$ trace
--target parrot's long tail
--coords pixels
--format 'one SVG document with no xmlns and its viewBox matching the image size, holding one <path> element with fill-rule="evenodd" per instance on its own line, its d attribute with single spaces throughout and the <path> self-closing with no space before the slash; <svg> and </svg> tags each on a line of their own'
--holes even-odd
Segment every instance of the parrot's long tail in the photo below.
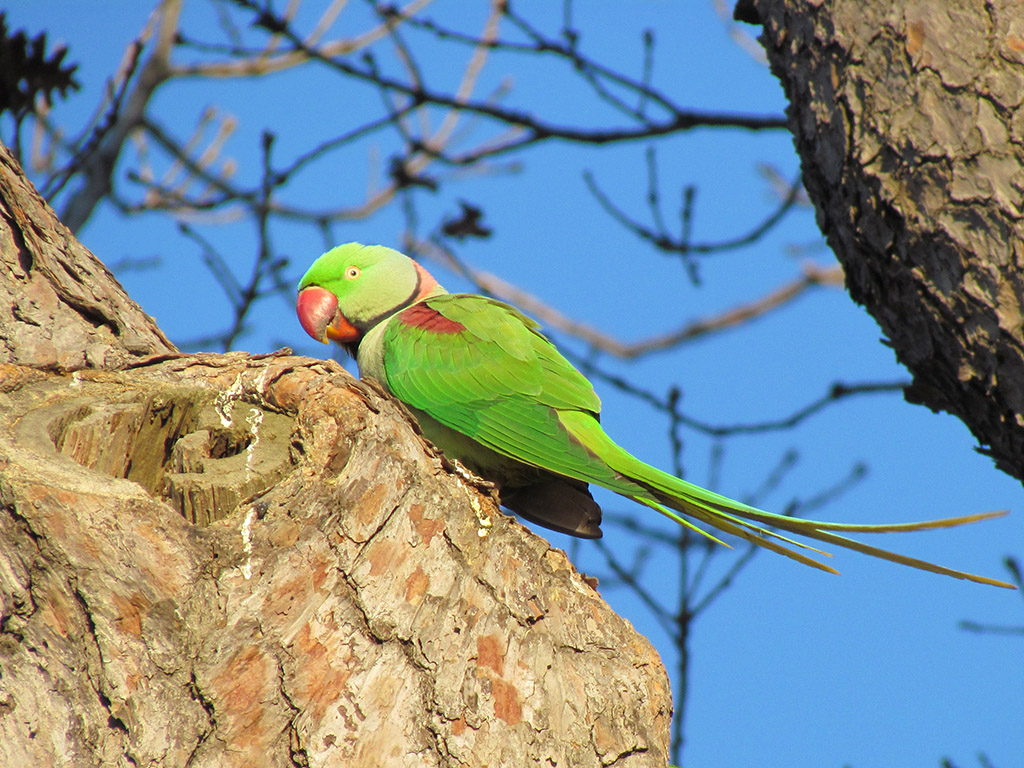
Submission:
<svg viewBox="0 0 1024 768">
<path fill-rule="evenodd" d="M 571 423 L 579 417 L 586 418 L 585 414 L 564 414 L 559 417 L 581 441 L 623 479 L 633 484 L 637 492 L 625 493 L 638 502 L 649 506 L 678 523 L 719 543 L 723 542 L 693 521 L 702 523 L 815 568 L 834 573 L 839 572 L 805 553 L 830 554 L 776 532 L 784 531 L 919 569 L 984 584 L 1013 589 L 1014 584 L 953 569 L 872 546 L 850 538 L 840 533 L 883 533 L 920 531 L 957 526 L 1006 515 L 1006 510 L 918 522 L 885 524 L 850 524 L 822 522 L 768 513 L 687 482 L 640 461 L 612 441 L 599 427 L 595 430 L 587 422 Z M 609 486 L 612 491 L 623 493 L 622 487 Z"/>
</svg>

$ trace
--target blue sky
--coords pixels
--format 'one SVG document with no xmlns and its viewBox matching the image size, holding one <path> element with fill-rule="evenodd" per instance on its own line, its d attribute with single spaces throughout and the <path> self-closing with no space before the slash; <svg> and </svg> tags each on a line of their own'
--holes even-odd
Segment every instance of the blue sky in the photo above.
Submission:
<svg viewBox="0 0 1024 768">
<path fill-rule="evenodd" d="M 983 750 L 998 768 L 1018 767 L 1024 710 L 1024 637 L 969 634 L 957 628 L 958 620 L 1024 625 L 1021 596 L 922 573 L 840 550 L 833 561 L 843 576 L 821 574 L 762 553 L 693 629 L 685 765 L 736 766 L 771 762 L 791 766 L 937 766 L 943 756 L 970 767 Z M 702 286 L 692 286 L 678 261 L 652 251 L 604 215 L 581 179 L 586 169 L 621 207 L 645 217 L 644 144 L 623 145 L 612 152 L 548 142 L 525 156 L 522 172 L 456 178 L 438 195 L 421 194 L 418 204 L 423 222 L 457 211 L 459 198 L 481 204 L 495 237 L 465 244 L 459 255 L 475 268 L 496 273 L 564 313 L 631 341 L 759 297 L 797 275 L 803 257 L 831 265 L 810 210 L 797 210 L 758 245 L 701 261 Z M 1024 555 L 1020 484 L 992 468 L 960 421 L 905 403 L 897 393 L 860 397 L 824 410 L 792 431 L 726 440 L 717 490 L 742 498 L 760 486 L 786 450 L 798 451 L 798 463 L 759 504 L 776 510 L 840 481 L 859 462 L 869 466 L 866 478 L 816 515 L 841 521 L 900 521 L 1009 508 L 1011 517 L 959 530 L 885 537 L 884 546 L 969 571 L 1005 578 L 1000 562 L 1006 554 Z M 747 327 L 626 365 L 605 359 L 601 365 L 659 394 L 679 385 L 686 414 L 711 424 L 734 424 L 785 416 L 825 393 L 832 383 L 907 380 L 873 320 L 838 288 L 822 288 Z M 767 69 L 733 43 L 709 1 L 635 0 L 624 19 L 619 2 L 578 3 L 583 49 L 635 74 L 641 58 L 640 32 L 651 26 L 658 40 L 654 82 L 680 102 L 702 109 L 780 115 L 785 106 L 781 89 Z M 318 70 L 243 81 L 182 81 L 159 93 L 153 112 L 165 127 L 184 139 L 208 103 L 239 121 L 223 154 L 236 159 L 242 179 L 258 178 L 258 135 L 267 126 L 276 132 L 275 156 L 282 165 L 328 136 L 378 113 L 379 98 Z M 694 239 L 722 240 L 754 225 L 776 205 L 757 167 L 768 162 L 790 179 L 799 167 L 787 132 L 703 131 L 673 138 L 658 149 L 666 220 L 676 220 L 682 185 L 698 186 Z M 227 306 L 202 266 L 195 244 L 180 237 L 171 221 L 152 215 L 125 220 L 106 204 L 79 235 L 108 264 L 126 257 L 162 256 L 161 269 L 119 274 L 128 291 L 177 343 L 186 342 L 227 324 Z M 9 23 L 69 44 L 84 90 L 55 112 L 70 125 L 81 124 L 128 43 L 146 22 L 147 2 L 35 0 L 10 6 Z M 564 123 L 612 119 L 606 107 L 579 93 L 574 81 L 531 60 L 492 59 L 481 80 L 481 94 L 515 73 L 508 102 Z M 672 457 L 664 421 L 651 409 L 598 382 L 607 432 L 646 461 L 670 468 Z M 294 182 L 281 194 L 295 204 L 333 206 L 358 203 L 375 167 L 363 144 Z M 259 354 L 287 343 L 301 353 L 323 356 L 330 352 L 305 338 L 288 301 L 271 297 L 257 306 L 250 331 L 235 347 Z M 252 226 L 204 218 L 193 225 L 227 254 L 240 277 L 249 267 L 255 242 Z M 272 232 L 275 250 L 291 259 L 290 275 L 295 281 L 324 247 L 312 228 L 278 223 Z M 657 624 L 626 590 L 604 589 L 607 600 L 653 642 L 674 675 L 675 652 Z M 338 239 L 398 245 L 403 220 L 394 206 L 369 220 L 337 224 Z M 706 483 L 714 442 L 701 434 L 683 431 L 686 478 Z M 443 48 L 424 68 L 438 87 L 453 88 L 467 58 L 463 49 Z M 645 565 L 645 583 L 659 594 L 673 595 L 677 577 L 675 559 L 655 551 Z M 579 568 L 601 574 L 603 561 L 592 545 L 545 532 L 555 546 L 571 548 Z M 198 36 L 212 19 L 205 3 L 191 2 L 184 26 Z M 355 3 L 340 16 L 333 34 L 352 34 L 365 18 Z M 646 512 L 613 495 L 598 495 L 607 512 Z M 612 527 L 603 541 L 627 553 L 633 541 Z M 467 146 L 494 133 L 480 122 L 467 126 Z M 437 2 L 430 14 L 442 19 L 461 4 Z M 433 270 L 453 290 L 467 288 L 456 276 Z M 721 573 L 736 554 L 722 552 L 712 567 Z M 583 351 L 573 339 L 552 335 L 569 350 Z M 516 3 L 518 11 L 531 14 L 540 4 Z M 391 151 L 382 137 L 380 158 Z"/>
</svg>

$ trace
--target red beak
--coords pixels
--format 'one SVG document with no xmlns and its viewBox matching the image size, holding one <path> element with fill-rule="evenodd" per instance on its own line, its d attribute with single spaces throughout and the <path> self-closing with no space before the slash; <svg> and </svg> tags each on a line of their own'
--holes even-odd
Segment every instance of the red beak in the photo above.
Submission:
<svg viewBox="0 0 1024 768">
<path fill-rule="evenodd" d="M 319 286 L 311 286 L 298 293 L 296 309 L 299 320 L 304 330 L 313 338 L 323 343 L 333 340 L 342 343 L 357 341 L 361 334 L 339 311 L 337 298 L 334 294 Z"/>
</svg>

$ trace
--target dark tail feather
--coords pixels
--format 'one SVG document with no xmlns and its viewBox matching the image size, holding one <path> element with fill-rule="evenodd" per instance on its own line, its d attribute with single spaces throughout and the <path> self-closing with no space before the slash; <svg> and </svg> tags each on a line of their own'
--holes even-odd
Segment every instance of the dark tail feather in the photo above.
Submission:
<svg viewBox="0 0 1024 768">
<path fill-rule="evenodd" d="M 601 509 L 593 499 L 585 483 L 566 479 L 554 479 L 501 493 L 501 503 L 522 517 L 544 527 L 581 538 L 595 539 L 603 536 L 600 527 L 602 516 Z"/>
</svg>

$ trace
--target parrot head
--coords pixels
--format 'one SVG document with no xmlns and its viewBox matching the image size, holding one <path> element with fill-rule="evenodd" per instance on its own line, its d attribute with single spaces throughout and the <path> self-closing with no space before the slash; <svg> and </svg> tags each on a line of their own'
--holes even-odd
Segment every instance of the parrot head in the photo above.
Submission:
<svg viewBox="0 0 1024 768">
<path fill-rule="evenodd" d="M 371 328 L 397 311 L 438 292 L 443 292 L 436 280 L 417 263 L 398 251 L 381 246 L 367 246 L 357 243 L 347 243 L 326 252 L 315 261 L 300 281 L 296 309 L 301 326 L 313 338 L 324 343 L 332 340 L 352 349 Z"/>
</svg>

